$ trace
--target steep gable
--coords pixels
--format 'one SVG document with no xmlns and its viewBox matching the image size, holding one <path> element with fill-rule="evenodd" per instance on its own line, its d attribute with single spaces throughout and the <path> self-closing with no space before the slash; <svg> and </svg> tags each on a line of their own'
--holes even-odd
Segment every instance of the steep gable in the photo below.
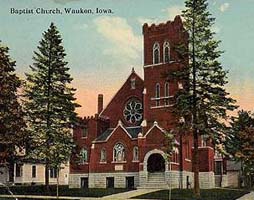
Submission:
<svg viewBox="0 0 254 200">
<path fill-rule="evenodd" d="M 134 97 L 136 98 L 143 103 L 143 95 L 144 83 L 142 79 L 136 74 L 134 70 L 132 70 L 132 72 L 125 82 L 102 112 L 99 115 L 110 119 L 110 127 L 116 127 L 118 120 L 121 120 L 125 126 L 129 126 L 134 125 L 126 121 L 123 115 L 123 112 L 126 102 L 130 99 Z M 135 82 L 133 87 L 132 83 Z"/>
</svg>

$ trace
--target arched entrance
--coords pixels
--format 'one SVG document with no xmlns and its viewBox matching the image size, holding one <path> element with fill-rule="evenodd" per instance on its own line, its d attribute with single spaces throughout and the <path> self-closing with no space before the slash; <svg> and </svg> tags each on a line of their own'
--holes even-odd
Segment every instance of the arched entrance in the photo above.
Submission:
<svg viewBox="0 0 254 200">
<path fill-rule="evenodd" d="M 165 160 L 162 155 L 158 153 L 153 153 L 155 154 L 150 155 L 147 161 L 147 170 L 149 173 L 160 172 L 165 172 Z"/>
</svg>

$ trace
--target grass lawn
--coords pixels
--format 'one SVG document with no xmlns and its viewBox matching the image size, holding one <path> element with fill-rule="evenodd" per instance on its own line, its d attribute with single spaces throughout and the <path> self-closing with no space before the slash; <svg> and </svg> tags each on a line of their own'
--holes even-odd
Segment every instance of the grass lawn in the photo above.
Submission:
<svg viewBox="0 0 254 200">
<path fill-rule="evenodd" d="M 204 189 L 206 190 L 201 190 L 201 199 L 204 200 L 234 200 L 242 196 L 247 193 L 249 192 L 245 190 L 220 189 Z M 171 200 L 196 200 L 193 196 L 192 190 L 182 189 L 184 190 L 177 189 L 173 189 L 172 192 Z M 162 190 L 142 195 L 133 198 L 146 199 L 153 199 L 168 200 L 169 196 L 169 191 L 167 190 Z"/>
<path fill-rule="evenodd" d="M 19 196 L 18 200 L 57 200 L 55 199 L 41 199 L 35 198 L 37 199 L 27 198 L 20 198 Z M 12 198 L 0 197 L 0 200 L 15 200 L 15 198 Z M 59 199 L 62 200 L 70 200 L 68 199 Z M 77 200 L 79 200 L 78 198 Z"/>
<path fill-rule="evenodd" d="M 117 193 L 128 191 L 127 189 L 100 189 L 92 188 L 88 189 L 78 188 L 68 188 L 68 186 L 59 186 L 59 196 L 63 196 L 84 197 L 101 197 Z M 32 186 L 11 186 L 10 189 L 13 193 L 15 195 L 39 195 L 52 196 L 56 196 L 56 186 L 50 186 L 50 190 L 48 192 L 46 189 L 44 185 L 36 185 Z M 0 194 L 9 194 L 6 188 L 2 187 L 0 187 Z"/>
</svg>

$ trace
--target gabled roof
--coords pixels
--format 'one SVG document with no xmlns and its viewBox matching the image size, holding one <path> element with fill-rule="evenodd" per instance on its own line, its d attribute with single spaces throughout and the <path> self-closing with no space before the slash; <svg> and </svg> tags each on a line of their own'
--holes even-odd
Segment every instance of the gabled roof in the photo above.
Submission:
<svg viewBox="0 0 254 200">
<path fill-rule="evenodd" d="M 166 131 L 162 128 L 160 127 L 156 121 L 155 120 L 153 125 L 147 132 L 144 136 L 145 137 L 155 128 L 159 129 L 162 133 L 166 133 Z"/>
<path fill-rule="evenodd" d="M 136 139 L 138 138 L 138 134 L 143 131 L 142 130 L 141 126 L 131 127 L 124 127 L 120 121 L 117 126 L 118 127 L 112 128 L 110 128 L 103 132 L 100 136 L 96 138 L 93 142 L 104 142 L 108 141 L 108 140 L 119 127 L 123 129 L 123 130 L 130 138 L 131 139 Z"/>
<path fill-rule="evenodd" d="M 131 77 L 134 76 L 136 77 L 143 82 L 143 80 L 135 71 L 133 67 L 131 73 L 128 77 L 124 82 L 120 88 L 111 99 L 105 107 L 99 114 L 100 117 L 108 117 L 104 115 L 105 110 L 107 110 L 107 109 L 115 98 L 120 92 Z"/>
<path fill-rule="evenodd" d="M 112 128 L 110 128 L 108 129 L 101 134 L 101 135 L 94 140 L 95 142 L 100 141 L 106 141 L 109 136 L 110 136 L 114 129 Z"/>
</svg>

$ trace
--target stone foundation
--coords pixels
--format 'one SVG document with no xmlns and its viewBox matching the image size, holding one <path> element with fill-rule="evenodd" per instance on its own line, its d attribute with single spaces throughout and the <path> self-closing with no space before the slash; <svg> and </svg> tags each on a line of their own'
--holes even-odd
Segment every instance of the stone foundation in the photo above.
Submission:
<svg viewBox="0 0 254 200">
<path fill-rule="evenodd" d="M 81 186 L 81 178 L 84 177 L 88 177 L 88 180 L 89 188 L 106 188 L 106 178 L 109 177 L 114 177 L 114 187 L 117 188 L 126 188 L 126 177 L 134 177 L 134 187 L 136 188 L 139 184 L 139 173 L 137 172 L 119 172 L 117 173 L 99 173 L 79 174 L 70 174 L 69 185 L 70 188 L 80 188 Z"/>
<path fill-rule="evenodd" d="M 81 178 L 86 177 L 88 177 L 88 174 L 69 174 L 69 188 L 80 188 L 81 186 Z"/>
<path fill-rule="evenodd" d="M 200 172 L 199 175 L 199 180 L 200 188 L 204 189 L 208 189 L 216 187 L 215 186 L 215 179 L 214 172 Z"/>
<path fill-rule="evenodd" d="M 182 173 L 182 177 L 179 171 L 169 171 L 165 173 L 165 179 L 167 183 L 171 185 L 171 188 L 180 188 L 180 183 L 182 182 L 182 188 L 188 188 L 186 187 L 192 188 L 193 186 L 193 173 L 191 172 L 183 171 Z M 189 184 L 187 187 L 187 177 L 189 177 Z M 182 181 L 181 180 L 182 178 Z"/>
<path fill-rule="evenodd" d="M 88 177 L 89 188 L 106 188 L 106 177 L 114 177 L 114 188 L 126 188 L 126 177 L 134 177 L 134 187 L 145 186 L 148 180 L 148 173 L 145 171 L 138 172 L 129 172 L 107 173 L 100 173 L 78 174 L 69 174 L 69 188 L 81 188 L 81 177 Z M 215 179 L 214 172 L 200 172 L 199 174 L 200 188 L 206 189 L 215 187 Z M 165 171 L 165 182 L 171 185 L 171 188 L 180 188 L 180 171 Z M 182 188 L 193 188 L 194 184 L 194 176 L 193 172 L 182 171 Z M 227 177 L 223 175 L 222 183 L 222 187 L 227 186 Z M 189 180 L 189 184 L 187 184 L 187 179 Z"/>
</svg>

